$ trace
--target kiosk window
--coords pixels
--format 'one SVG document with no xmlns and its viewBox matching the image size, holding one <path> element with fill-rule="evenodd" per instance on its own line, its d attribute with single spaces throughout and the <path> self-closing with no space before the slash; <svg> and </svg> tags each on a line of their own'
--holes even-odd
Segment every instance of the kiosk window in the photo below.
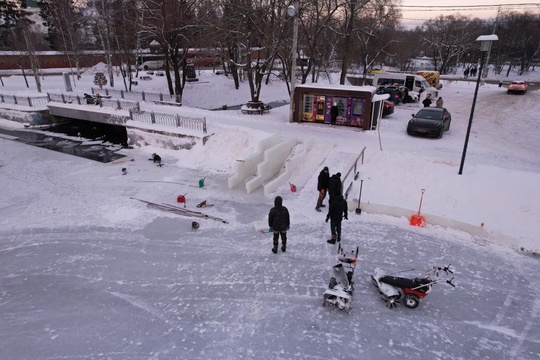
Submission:
<svg viewBox="0 0 540 360">
<path fill-rule="evenodd" d="M 362 100 L 354 100 L 353 103 L 353 115 L 359 116 L 363 115 L 364 109 L 364 101 Z"/>
</svg>

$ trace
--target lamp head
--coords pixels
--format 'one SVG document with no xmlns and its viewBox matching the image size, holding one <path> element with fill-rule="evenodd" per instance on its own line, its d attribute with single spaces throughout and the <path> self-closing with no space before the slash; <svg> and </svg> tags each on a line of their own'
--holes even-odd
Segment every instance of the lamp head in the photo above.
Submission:
<svg viewBox="0 0 540 360">
<path fill-rule="evenodd" d="M 482 52 L 486 52 L 490 50 L 492 42 L 494 41 L 498 41 L 498 36 L 494 34 L 490 35 L 484 35 L 480 36 L 475 40 L 481 42 L 480 51 Z"/>
<path fill-rule="evenodd" d="M 290 5 L 287 9 L 287 12 L 288 16 L 293 17 L 297 16 L 297 11 L 294 5 Z"/>
</svg>

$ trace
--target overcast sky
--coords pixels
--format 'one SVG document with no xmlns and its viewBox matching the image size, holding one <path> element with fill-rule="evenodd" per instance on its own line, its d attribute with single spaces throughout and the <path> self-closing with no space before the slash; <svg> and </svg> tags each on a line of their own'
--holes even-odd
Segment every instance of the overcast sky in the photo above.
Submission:
<svg viewBox="0 0 540 360">
<path fill-rule="evenodd" d="M 403 24 L 410 26 L 421 25 L 422 21 L 442 15 L 460 14 L 467 16 L 485 18 L 495 18 L 499 9 L 500 4 L 500 11 L 516 11 L 521 12 L 526 10 L 540 12 L 540 2 L 532 0 L 471 0 L 440 0 L 436 2 L 429 0 L 402 0 Z"/>
</svg>

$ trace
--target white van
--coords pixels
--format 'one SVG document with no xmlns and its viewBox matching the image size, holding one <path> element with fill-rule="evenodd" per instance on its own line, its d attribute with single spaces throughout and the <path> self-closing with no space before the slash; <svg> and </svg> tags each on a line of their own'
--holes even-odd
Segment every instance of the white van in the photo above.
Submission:
<svg viewBox="0 0 540 360">
<path fill-rule="evenodd" d="M 142 64 L 138 66 L 138 70 L 157 70 L 164 69 L 165 67 L 165 60 L 153 60 L 149 61 L 146 61 L 142 63 Z"/>
<path fill-rule="evenodd" d="M 396 85 L 403 86 L 409 89 L 409 91 L 413 91 L 419 93 L 423 87 L 426 93 L 431 95 L 431 98 L 438 98 L 438 90 L 430 85 L 425 78 L 421 76 L 416 74 L 402 73 L 378 73 L 374 75 L 372 86 L 378 87 L 388 85 Z"/>
</svg>

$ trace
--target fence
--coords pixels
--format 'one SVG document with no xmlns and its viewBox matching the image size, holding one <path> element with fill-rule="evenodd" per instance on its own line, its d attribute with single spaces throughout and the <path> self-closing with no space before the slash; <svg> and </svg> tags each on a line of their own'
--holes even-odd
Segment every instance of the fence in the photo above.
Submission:
<svg viewBox="0 0 540 360">
<path fill-rule="evenodd" d="M 13 95 L 6 95 L 0 94 L 0 102 L 2 103 L 18 105 L 24 106 L 35 107 L 45 106 L 49 100 L 47 96 L 31 97 L 25 97 Z"/>
<path fill-rule="evenodd" d="M 123 90 L 107 89 L 108 88 L 103 89 L 91 88 L 92 94 L 103 93 L 108 96 L 120 97 L 122 99 L 126 99 L 138 101 L 160 101 L 181 103 L 181 97 L 178 95 L 172 95 L 159 93 L 143 92 L 127 92 Z"/>
<path fill-rule="evenodd" d="M 163 114 L 151 112 L 142 112 L 130 111 L 130 116 L 131 120 L 136 121 L 153 124 L 163 125 L 167 126 L 184 128 L 189 129 L 201 131 L 204 135 L 207 133 L 206 121 L 206 117 L 199 118 L 195 118 L 181 115 L 177 114 Z"/>
<path fill-rule="evenodd" d="M 81 105 L 92 104 L 97 105 L 101 107 L 108 107 L 113 108 L 116 110 L 140 111 L 139 103 L 135 101 L 122 100 L 118 99 L 109 99 L 96 97 L 92 99 L 92 103 L 88 103 L 86 98 L 76 95 L 57 94 L 51 93 L 47 93 L 48 99 L 49 101 L 67 103 L 73 103 Z"/>
<path fill-rule="evenodd" d="M 354 162 L 349 169 L 345 175 L 342 179 L 342 184 L 345 184 L 348 178 L 352 173 L 353 178 L 350 183 L 349 187 L 347 187 L 348 190 L 351 186 L 356 177 L 356 174 L 359 173 L 359 166 L 364 163 L 364 155 L 366 148 L 367 147 L 364 147 L 356 158 Z"/>
</svg>

